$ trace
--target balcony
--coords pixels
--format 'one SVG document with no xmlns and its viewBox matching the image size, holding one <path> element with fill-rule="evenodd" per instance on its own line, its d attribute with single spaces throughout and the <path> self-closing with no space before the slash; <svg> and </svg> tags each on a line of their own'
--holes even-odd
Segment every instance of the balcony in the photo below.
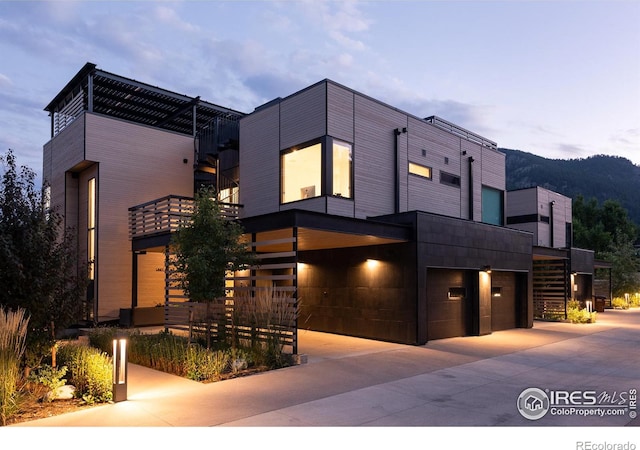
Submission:
<svg viewBox="0 0 640 450">
<path fill-rule="evenodd" d="M 193 198 L 175 195 L 171 195 L 157 199 L 129 208 L 129 240 L 140 238 L 173 233 L 183 226 L 189 223 L 194 210 L 195 203 Z M 219 203 L 221 211 L 224 218 L 231 220 L 237 219 L 241 205 L 221 202 Z"/>
</svg>

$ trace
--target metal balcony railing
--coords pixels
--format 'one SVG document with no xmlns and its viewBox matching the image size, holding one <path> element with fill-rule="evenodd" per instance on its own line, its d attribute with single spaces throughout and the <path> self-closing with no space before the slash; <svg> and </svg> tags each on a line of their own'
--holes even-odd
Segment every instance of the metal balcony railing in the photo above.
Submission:
<svg viewBox="0 0 640 450">
<path fill-rule="evenodd" d="M 170 233 L 177 231 L 180 227 L 188 224 L 194 211 L 195 203 L 194 198 L 175 195 L 171 195 L 157 199 L 129 208 L 129 238 L 131 239 L 159 234 Z M 241 205 L 221 202 L 219 202 L 221 213 L 225 219 L 233 220 L 238 218 Z"/>
</svg>

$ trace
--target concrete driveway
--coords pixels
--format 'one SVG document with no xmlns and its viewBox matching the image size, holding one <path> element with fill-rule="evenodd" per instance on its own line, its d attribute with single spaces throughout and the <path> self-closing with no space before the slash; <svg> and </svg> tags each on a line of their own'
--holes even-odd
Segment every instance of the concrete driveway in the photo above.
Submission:
<svg viewBox="0 0 640 450">
<path fill-rule="evenodd" d="M 308 356 L 307 364 L 216 383 L 203 384 L 130 364 L 128 401 L 21 424 L 10 427 L 279 427 L 329 427 L 534 426 L 606 426 L 617 427 L 640 424 L 629 404 L 629 393 L 640 387 L 640 309 L 626 311 L 608 310 L 599 314 L 597 324 L 578 325 L 535 321 L 534 328 L 502 331 L 485 336 L 443 339 L 418 347 L 305 331 L 299 331 L 299 352 Z M 595 392 L 603 414 L 586 412 L 586 401 L 571 413 L 569 409 L 554 413 L 550 410 L 539 419 L 526 418 L 518 409 L 518 397 L 528 388 L 537 388 L 548 395 L 560 392 L 574 393 Z"/>
</svg>

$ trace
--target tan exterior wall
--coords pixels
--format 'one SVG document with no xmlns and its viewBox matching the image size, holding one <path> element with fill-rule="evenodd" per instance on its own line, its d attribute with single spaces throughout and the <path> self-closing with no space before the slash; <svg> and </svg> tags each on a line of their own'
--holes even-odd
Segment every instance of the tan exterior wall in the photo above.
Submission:
<svg viewBox="0 0 640 450">
<path fill-rule="evenodd" d="M 118 318 L 120 308 L 131 308 L 132 288 L 132 257 L 128 226 L 128 208 L 169 194 L 193 196 L 193 168 L 194 150 L 192 137 L 138 125 L 86 112 L 48 143 L 44 147 L 44 178 L 51 183 L 53 204 L 64 208 L 66 223 L 78 229 L 79 261 L 85 265 L 87 257 L 87 184 L 90 177 L 97 177 L 97 242 L 95 292 L 98 303 L 98 321 Z M 139 280 L 146 280 L 138 289 L 138 306 L 152 306 L 163 301 L 164 276 L 155 270 L 162 265 L 163 255 L 159 253 L 139 256 Z"/>
</svg>

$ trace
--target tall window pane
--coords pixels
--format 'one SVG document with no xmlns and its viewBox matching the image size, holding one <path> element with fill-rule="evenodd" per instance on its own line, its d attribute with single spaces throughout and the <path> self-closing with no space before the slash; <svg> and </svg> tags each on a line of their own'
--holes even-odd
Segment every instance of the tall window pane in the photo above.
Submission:
<svg viewBox="0 0 640 450">
<path fill-rule="evenodd" d="M 333 141 L 333 182 L 332 195 L 349 198 L 352 198 L 351 185 L 352 163 L 352 149 L 350 144 L 337 141 Z"/>
<path fill-rule="evenodd" d="M 482 222 L 497 225 L 503 225 L 503 191 L 483 186 L 482 189 Z"/>
<path fill-rule="evenodd" d="M 91 178 L 88 182 L 88 202 L 87 207 L 88 215 L 87 219 L 88 229 L 87 248 L 88 276 L 89 280 L 95 280 L 95 265 L 96 243 L 96 178 Z"/>
<path fill-rule="evenodd" d="M 282 154 L 281 159 L 281 183 L 282 187 L 281 198 L 281 202 L 285 203 L 320 196 L 321 194 L 322 166 L 322 145 L 319 143 L 310 146 L 295 150 Z"/>
</svg>

